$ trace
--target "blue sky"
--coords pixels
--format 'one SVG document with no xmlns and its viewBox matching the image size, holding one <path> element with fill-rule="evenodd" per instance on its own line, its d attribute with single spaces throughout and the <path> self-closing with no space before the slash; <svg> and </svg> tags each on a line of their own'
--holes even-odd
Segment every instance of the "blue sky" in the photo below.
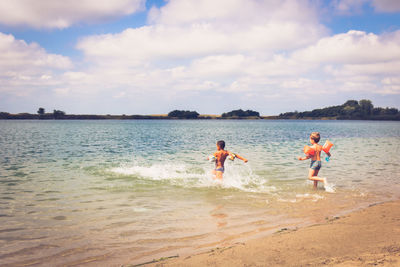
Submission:
<svg viewBox="0 0 400 267">
<path fill-rule="evenodd" d="M 271 115 L 286 111 L 305 110 L 340 104 L 349 99 L 371 99 L 376 106 L 400 107 L 400 6 L 397 0 L 347 0 L 325 1 L 299 0 L 283 1 L 267 0 L 263 1 L 241 0 L 200 1 L 180 0 L 161 1 L 127 0 L 105 1 L 83 0 L 79 2 L 42 0 L 34 1 L 18 0 L 0 6 L 0 46 L 2 57 L 0 81 L 0 111 L 15 112 L 35 112 L 41 106 L 47 110 L 60 109 L 70 113 L 125 114 L 156 114 L 167 113 L 173 109 L 190 109 L 205 114 L 217 114 L 239 108 L 256 110 L 265 115 Z"/>
</svg>

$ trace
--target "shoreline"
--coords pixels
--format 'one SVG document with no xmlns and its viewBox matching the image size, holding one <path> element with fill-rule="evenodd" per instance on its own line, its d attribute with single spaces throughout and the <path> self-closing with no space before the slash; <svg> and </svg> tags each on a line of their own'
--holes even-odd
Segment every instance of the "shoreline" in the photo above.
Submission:
<svg viewBox="0 0 400 267">
<path fill-rule="evenodd" d="M 157 260 L 136 265 L 123 265 L 127 266 L 272 266 L 276 265 L 283 266 L 301 266 L 305 265 L 316 266 L 326 265 L 331 266 L 363 266 L 367 265 L 396 266 L 400 265 L 400 200 L 372 204 L 363 209 L 355 211 L 339 217 L 332 217 L 322 223 L 312 225 L 297 229 L 283 228 L 271 235 L 237 243 L 232 246 L 215 248 L 198 254 L 166 257 Z"/>
<path fill-rule="evenodd" d="M 103 121 L 112 120 L 116 121 L 121 120 L 161 120 L 184 121 L 200 120 L 201 121 L 208 120 L 217 121 L 226 120 L 230 121 L 235 120 L 244 121 L 248 120 L 249 121 L 261 120 L 270 121 L 394 121 L 392 122 L 400 121 L 400 119 L 392 119 L 364 118 L 344 119 L 332 117 L 308 117 L 299 119 L 293 118 L 281 118 L 277 116 L 244 117 L 223 117 L 217 116 L 209 117 L 201 116 L 197 118 L 181 118 L 164 116 L 142 115 L 128 115 L 124 116 L 116 115 L 107 116 L 99 115 L 67 115 L 63 118 L 39 118 L 35 115 L 32 116 L 16 115 L 5 118 L 0 117 L 0 121 Z"/>
</svg>

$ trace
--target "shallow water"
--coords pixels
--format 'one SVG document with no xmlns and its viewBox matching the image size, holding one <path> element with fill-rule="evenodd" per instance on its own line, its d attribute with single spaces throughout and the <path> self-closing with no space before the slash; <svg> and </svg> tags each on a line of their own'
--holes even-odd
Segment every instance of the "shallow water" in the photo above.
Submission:
<svg viewBox="0 0 400 267">
<path fill-rule="evenodd" d="M 139 263 L 165 256 L 189 253 L 217 246 L 222 246 L 272 233 L 284 227 L 298 227 L 344 213 L 375 202 L 398 198 L 400 194 L 399 168 L 400 156 L 400 122 L 344 121 L 139 121 L 0 121 L 0 265 L 86 265 L 91 266 Z M 309 161 L 297 161 L 311 131 L 321 131 L 321 145 L 328 138 L 333 144 L 331 161 L 324 162 L 320 174 L 328 179 L 334 190 L 332 194 L 322 189 L 314 191 L 307 179 Z M 247 165 L 239 160 L 226 162 L 226 170 L 222 184 L 213 180 L 211 174 L 213 164 L 206 160 L 207 156 L 215 151 L 215 141 L 225 139 L 228 149 L 249 159 Z"/>
</svg>

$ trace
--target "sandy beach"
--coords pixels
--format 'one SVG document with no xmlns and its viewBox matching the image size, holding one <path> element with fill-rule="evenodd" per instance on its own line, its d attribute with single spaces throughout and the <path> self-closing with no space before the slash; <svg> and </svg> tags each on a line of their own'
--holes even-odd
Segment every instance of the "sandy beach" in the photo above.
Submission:
<svg viewBox="0 0 400 267">
<path fill-rule="evenodd" d="M 324 265 L 331 266 L 400 266 L 400 201 L 372 205 L 362 210 L 340 217 L 326 218 L 326 222 L 299 229 L 282 229 L 272 235 L 243 243 L 238 243 L 232 246 L 215 248 L 205 253 L 187 256 L 183 255 L 176 258 L 161 260 L 145 265 L 149 266 L 320 266 Z"/>
</svg>

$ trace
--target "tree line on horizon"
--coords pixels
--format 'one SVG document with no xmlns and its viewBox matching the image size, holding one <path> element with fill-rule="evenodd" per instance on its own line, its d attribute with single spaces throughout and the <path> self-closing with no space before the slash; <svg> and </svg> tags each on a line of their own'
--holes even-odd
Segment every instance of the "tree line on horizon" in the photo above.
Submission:
<svg viewBox="0 0 400 267">
<path fill-rule="evenodd" d="M 37 114 L 25 113 L 11 114 L 7 112 L 0 112 L 0 119 L 60 119 L 62 118 L 67 114 L 63 111 L 59 110 L 55 110 L 54 109 L 52 113 L 45 113 L 45 109 L 41 107 L 37 110 Z"/>
<path fill-rule="evenodd" d="M 258 112 L 251 110 L 247 110 L 245 111 L 241 109 L 237 109 L 239 110 L 233 110 L 229 112 L 221 114 L 221 118 L 246 118 L 250 117 L 255 118 L 259 118 L 260 116 L 259 112 Z M 194 111 L 175 110 L 168 113 L 168 117 L 174 118 L 187 119 L 195 119 L 199 117 L 200 115 L 198 112 Z M 205 118 L 209 118 L 207 117 L 202 117 Z"/>
<path fill-rule="evenodd" d="M 200 115 L 199 113 L 195 111 L 183 110 L 174 110 L 170 112 L 169 112 L 167 116 L 171 118 L 189 119 L 196 119 Z"/>
<path fill-rule="evenodd" d="M 44 120 L 93 120 L 118 119 L 164 119 L 167 117 L 163 116 L 138 115 L 124 115 L 126 114 L 118 115 L 112 115 L 108 114 L 106 115 L 84 114 L 68 114 L 64 111 L 58 110 L 54 110 L 50 113 L 46 113 L 44 108 L 40 107 L 37 112 L 37 114 L 25 113 L 11 114 L 7 112 L 0 112 L 0 119 L 28 119 L 37 120 L 35 119 Z"/>
<path fill-rule="evenodd" d="M 124 115 L 106 115 L 66 114 L 66 112 L 59 110 L 55 110 L 51 113 L 46 113 L 44 108 L 40 107 L 36 114 L 25 113 L 11 114 L 7 112 L 0 112 L 0 119 L 34 119 L 49 120 L 54 119 L 59 120 L 88 119 L 98 120 L 99 119 L 218 119 L 222 118 L 227 119 L 256 118 L 260 118 L 259 112 L 248 110 L 245 111 L 241 109 L 231 111 L 223 114 L 219 117 L 211 116 L 200 116 L 199 112 L 194 111 L 184 110 L 174 110 L 168 113 L 167 116 L 159 115 Z"/>
<path fill-rule="evenodd" d="M 299 111 L 282 113 L 276 116 L 261 117 L 258 111 L 239 109 L 224 113 L 219 117 L 211 116 L 201 116 L 197 111 L 181 110 L 174 110 L 169 112 L 167 116 L 163 115 L 154 116 L 154 115 L 102 115 L 88 115 L 66 114 L 66 112 L 59 110 L 55 110 L 51 113 L 46 113 L 44 108 L 40 107 L 36 114 L 25 113 L 13 114 L 5 112 L 0 112 L 0 119 L 38 119 L 49 120 L 53 119 L 60 120 L 81 120 L 126 119 L 247 119 L 258 119 L 262 118 L 271 119 L 327 119 L 350 120 L 400 120 L 400 111 L 396 108 L 388 108 L 374 107 L 371 100 L 364 99 L 359 101 L 355 100 L 349 100 L 341 105 L 317 109 L 311 111 L 297 112 Z"/>
<path fill-rule="evenodd" d="M 241 109 L 238 110 L 234 110 L 230 112 L 224 113 L 220 116 L 224 118 L 235 117 L 241 118 L 246 117 L 254 117 L 259 118 L 260 116 L 259 112 L 251 110 L 247 110 L 245 111 Z"/>
<path fill-rule="evenodd" d="M 400 114 L 398 109 L 394 108 L 388 108 L 374 107 L 371 100 L 364 99 L 359 101 L 355 100 L 347 100 L 344 104 L 340 105 L 317 109 L 311 111 L 297 112 L 288 112 L 279 114 L 278 119 L 305 119 L 309 118 L 313 119 L 318 118 L 332 118 L 340 120 L 400 120 Z"/>
</svg>

